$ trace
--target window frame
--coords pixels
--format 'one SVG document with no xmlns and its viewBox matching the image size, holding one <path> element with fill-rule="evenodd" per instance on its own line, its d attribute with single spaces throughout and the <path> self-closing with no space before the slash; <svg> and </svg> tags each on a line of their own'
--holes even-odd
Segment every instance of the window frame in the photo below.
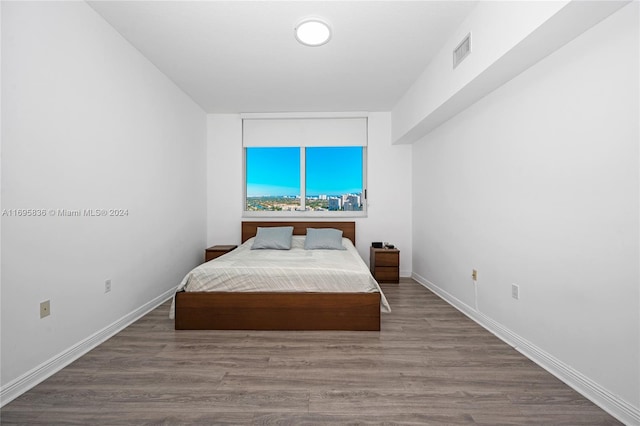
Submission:
<svg viewBox="0 0 640 426">
<path fill-rule="evenodd" d="M 294 211 L 250 211 L 246 210 L 247 206 L 247 150 L 249 147 L 242 147 L 243 175 L 243 180 L 242 217 L 250 218 L 261 217 L 282 217 L 317 218 L 321 217 L 334 218 L 358 218 L 367 217 L 368 206 L 367 187 L 367 156 L 368 146 L 361 146 L 362 150 L 362 210 L 354 211 L 306 211 L 306 146 L 299 145 L 300 153 L 300 207 L 304 210 Z M 271 148 L 280 148 L 276 146 Z"/>
</svg>

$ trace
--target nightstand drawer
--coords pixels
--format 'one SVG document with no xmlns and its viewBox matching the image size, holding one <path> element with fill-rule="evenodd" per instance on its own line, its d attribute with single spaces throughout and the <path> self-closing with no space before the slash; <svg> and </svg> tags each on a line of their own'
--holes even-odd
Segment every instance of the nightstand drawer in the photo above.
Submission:
<svg viewBox="0 0 640 426">
<path fill-rule="evenodd" d="M 376 267 L 374 275 L 377 281 L 387 283 L 389 282 L 396 283 L 399 281 L 399 268 L 395 267 Z"/>
<path fill-rule="evenodd" d="M 377 251 L 375 255 L 375 263 L 376 267 L 381 266 L 390 266 L 394 267 L 399 265 L 399 251 L 391 251 L 387 252 L 383 251 Z"/>
</svg>

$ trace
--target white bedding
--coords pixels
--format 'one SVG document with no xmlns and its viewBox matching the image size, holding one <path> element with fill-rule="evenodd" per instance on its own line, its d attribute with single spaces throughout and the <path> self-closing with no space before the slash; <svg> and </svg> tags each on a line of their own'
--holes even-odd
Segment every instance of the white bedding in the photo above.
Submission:
<svg viewBox="0 0 640 426">
<path fill-rule="evenodd" d="M 381 296 L 381 312 L 390 312 L 390 307 L 378 284 L 350 240 L 343 237 L 343 245 L 347 250 L 304 250 L 304 236 L 294 236 L 291 250 L 251 250 L 253 237 L 233 251 L 197 267 L 187 274 L 176 291 L 184 290 L 189 292 L 208 291 L 236 292 L 379 292 Z M 174 301 L 171 308 L 170 317 L 174 317 Z"/>
</svg>

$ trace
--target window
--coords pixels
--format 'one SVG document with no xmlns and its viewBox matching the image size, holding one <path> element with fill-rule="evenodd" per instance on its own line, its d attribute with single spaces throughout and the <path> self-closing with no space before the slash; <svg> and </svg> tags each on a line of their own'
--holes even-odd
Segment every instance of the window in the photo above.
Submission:
<svg viewBox="0 0 640 426">
<path fill-rule="evenodd" d="M 308 209 L 316 211 L 363 211 L 363 147 L 312 147 L 305 149 L 305 176 L 305 189 L 306 205 Z"/>
<path fill-rule="evenodd" d="M 255 212 L 274 211 L 363 211 L 364 202 L 363 177 L 364 147 L 323 147 L 303 148 L 281 147 L 246 148 L 245 156 L 246 172 L 246 202 L 245 211 Z M 305 186 L 301 185 L 302 176 L 304 176 Z"/>
<path fill-rule="evenodd" d="M 295 211 L 300 205 L 300 148 L 285 147 L 271 148 L 246 148 L 246 211 Z"/>
<path fill-rule="evenodd" d="M 339 121 L 322 119 L 266 120 L 251 121 L 248 125 L 243 120 L 243 136 L 245 167 L 245 216 L 276 215 L 329 215 L 364 216 L 366 212 L 366 144 L 362 143 L 362 133 L 366 143 L 366 119 Z M 358 126 L 359 131 L 353 131 Z"/>
</svg>

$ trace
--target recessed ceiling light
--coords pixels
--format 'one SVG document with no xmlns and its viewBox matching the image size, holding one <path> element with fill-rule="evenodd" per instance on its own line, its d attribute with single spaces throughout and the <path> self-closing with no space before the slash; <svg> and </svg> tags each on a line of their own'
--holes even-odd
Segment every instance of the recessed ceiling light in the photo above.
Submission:
<svg viewBox="0 0 640 426">
<path fill-rule="evenodd" d="M 296 39 L 302 44 L 313 47 L 324 45 L 331 39 L 331 31 L 328 24 L 316 18 L 312 18 L 304 20 L 297 25 L 294 29 Z"/>
</svg>

